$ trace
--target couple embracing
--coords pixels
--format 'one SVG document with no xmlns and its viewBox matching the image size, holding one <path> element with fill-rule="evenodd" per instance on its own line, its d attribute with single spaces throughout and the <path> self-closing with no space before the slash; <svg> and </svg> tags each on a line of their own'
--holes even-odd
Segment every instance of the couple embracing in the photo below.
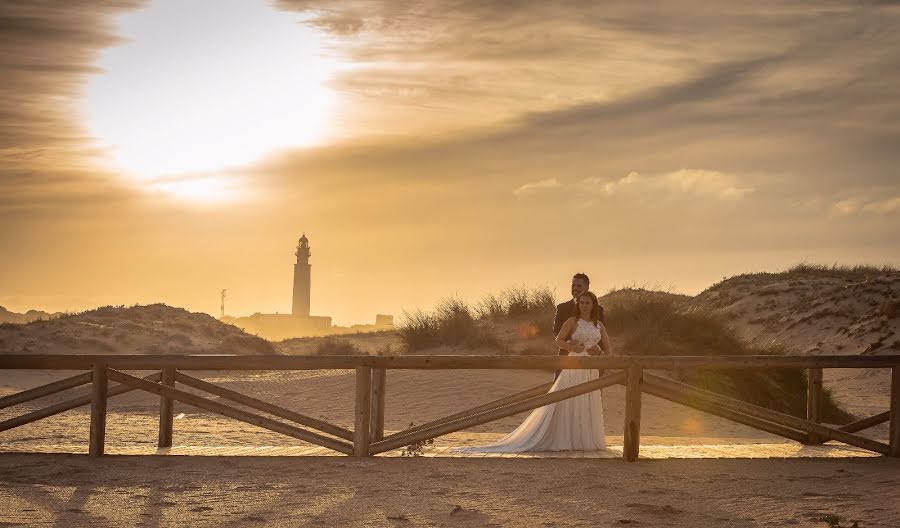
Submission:
<svg viewBox="0 0 900 528">
<path fill-rule="evenodd" d="M 606 448 L 601 390 L 598 390 L 535 409 L 518 428 L 494 444 L 461 449 L 465 452 L 484 452 L 503 453 L 533 451 L 594 451 Z M 572 299 L 557 306 L 554 327 L 559 354 L 585 356 L 611 353 L 610 341 L 604 323 L 604 314 L 595 294 L 589 291 L 590 281 L 587 275 L 578 272 L 573 278 L 571 287 Z M 550 392 L 558 391 L 596 379 L 601 375 L 597 370 L 579 369 L 566 369 L 558 372 Z"/>
</svg>

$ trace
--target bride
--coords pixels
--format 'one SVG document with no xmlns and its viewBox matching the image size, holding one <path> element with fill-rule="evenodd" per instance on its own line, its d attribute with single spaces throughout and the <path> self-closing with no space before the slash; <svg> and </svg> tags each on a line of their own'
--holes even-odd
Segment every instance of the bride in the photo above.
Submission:
<svg viewBox="0 0 900 528">
<path fill-rule="evenodd" d="M 511 433 L 494 444 L 460 449 L 461 452 L 504 453 L 531 451 L 592 451 L 605 449 L 603 410 L 600 389 L 536 409 Z M 596 296 L 591 292 L 585 292 L 578 297 L 578 317 L 572 317 L 564 323 L 556 340 L 559 347 L 576 356 L 585 356 L 599 345 L 604 354 L 610 354 L 610 341 L 604 325 L 599 321 L 599 304 Z M 549 390 L 554 392 L 599 378 L 598 370 L 578 369 L 563 370 Z"/>
</svg>

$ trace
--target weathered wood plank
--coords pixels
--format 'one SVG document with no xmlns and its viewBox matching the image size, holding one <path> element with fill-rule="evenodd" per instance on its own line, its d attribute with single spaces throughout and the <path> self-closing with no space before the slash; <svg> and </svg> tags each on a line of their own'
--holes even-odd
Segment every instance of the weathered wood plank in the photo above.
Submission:
<svg viewBox="0 0 900 528">
<path fill-rule="evenodd" d="M 373 441 L 381 441 L 384 437 L 385 405 L 386 376 L 387 371 L 383 368 L 373 368 L 372 373 L 371 421 L 370 438 Z"/>
<path fill-rule="evenodd" d="M 890 408 L 890 431 L 889 436 L 890 448 L 889 455 L 893 457 L 900 457 L 900 367 L 896 366 L 892 369 L 892 374 Z"/>
<path fill-rule="evenodd" d="M 451 433 L 531 410 L 576 396 L 598 390 L 616 384 L 623 383 L 626 378 L 626 373 L 622 372 L 603 376 L 598 379 L 558 391 L 549 393 L 505 406 L 437 425 L 428 429 L 417 431 L 409 434 L 395 435 L 370 445 L 369 454 L 376 454 L 399 448 L 411 444 Z"/>
<path fill-rule="evenodd" d="M 632 367 L 627 370 L 624 432 L 623 453 L 623 458 L 627 461 L 631 462 L 637 460 L 639 456 L 640 444 L 641 398 L 641 389 L 643 370 L 639 367 Z"/>
<path fill-rule="evenodd" d="M 372 370 L 369 366 L 361 366 L 356 368 L 355 424 L 354 435 L 354 448 L 353 455 L 359 457 L 364 457 L 369 455 L 369 440 L 371 413 L 371 392 Z"/>
<path fill-rule="evenodd" d="M 634 365 L 646 369 L 732 368 L 888 368 L 900 365 L 900 355 L 786 356 L 515 356 L 293 356 L 271 355 L 248 356 L 228 355 L 113 355 L 8 355 L 0 355 L 0 369 L 43 369 L 64 370 L 89 369 L 94 362 L 104 361 L 112 368 L 123 370 L 160 370 L 168 366 L 181 370 L 285 370 L 354 369 L 359 366 L 393 369 L 528 369 L 553 371 L 563 369 L 626 369 Z"/>
<path fill-rule="evenodd" d="M 353 433 L 349 430 L 312 417 L 307 416 L 296 412 L 220 386 L 205 381 L 176 371 L 175 380 L 180 383 L 221 397 L 260 411 L 304 425 L 349 441 L 353 441 Z"/>
<path fill-rule="evenodd" d="M 385 438 L 407 434 L 436 426 L 440 424 L 449 422 L 486 411 L 505 406 L 514 403 L 526 400 L 533 397 L 545 394 L 552 386 L 554 382 L 548 382 L 502 398 L 497 399 L 487 403 L 461 411 L 457 413 L 406 429 Z"/>
<path fill-rule="evenodd" d="M 6 408 L 60 392 L 87 384 L 91 382 L 92 372 L 87 372 L 67 378 L 0 398 L 0 409 Z"/>
<path fill-rule="evenodd" d="M 822 416 L 823 390 L 823 370 L 820 368 L 811 368 L 807 370 L 807 420 L 814 423 L 820 423 Z M 823 443 L 822 437 L 813 433 L 809 433 L 807 441 L 808 444 L 819 444 Z"/>
<path fill-rule="evenodd" d="M 189 405 L 254 425 L 347 454 L 352 454 L 352 445 L 325 436 L 248 412 L 183 391 L 149 382 L 116 370 L 110 369 L 107 374 L 110 379 L 149 392 L 159 395 L 164 395 L 176 401 L 180 401 Z"/>
<path fill-rule="evenodd" d="M 856 432 L 890 421 L 890 411 L 886 411 L 842 426 L 838 428 L 841 431 L 852 433 Z"/>
<path fill-rule="evenodd" d="M 107 409 L 108 388 L 107 369 L 103 363 L 94 364 L 92 375 L 92 393 L 90 426 L 89 445 L 89 455 L 93 457 L 103 456 L 105 449 L 105 440 Z"/>
<path fill-rule="evenodd" d="M 174 401 L 163 394 L 160 398 L 159 424 L 158 447 L 161 448 L 171 447 L 173 439 L 173 421 Z M 168 387 L 173 387 L 175 384 L 175 368 L 168 367 L 161 370 L 161 384 Z"/>
</svg>

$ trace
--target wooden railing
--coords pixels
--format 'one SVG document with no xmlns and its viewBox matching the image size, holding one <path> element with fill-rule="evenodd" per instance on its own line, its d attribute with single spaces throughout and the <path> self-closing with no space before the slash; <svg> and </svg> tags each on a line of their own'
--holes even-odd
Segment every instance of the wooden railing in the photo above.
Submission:
<svg viewBox="0 0 900 528">
<path fill-rule="evenodd" d="M 900 457 L 900 356 L 678 356 L 555 357 L 539 356 L 320 356 L 316 357 L 205 355 L 173 356 L 151 355 L 0 355 L 0 369 L 88 370 L 88 372 L 0 398 L 0 410 L 91 383 L 91 392 L 0 422 L 1 432 L 85 405 L 91 405 L 89 454 L 97 457 L 104 453 L 107 399 L 138 389 L 160 395 L 159 447 L 172 446 L 174 400 L 349 455 L 370 456 L 521 413 L 620 383 L 626 387 L 623 458 L 631 462 L 639 456 L 642 392 L 799 442 L 813 444 L 834 440 L 892 457 Z M 603 377 L 558 391 L 548 393 L 550 382 L 428 423 L 384 436 L 386 372 L 391 369 L 491 369 L 520 370 L 603 369 Z M 355 369 L 356 379 L 354 430 L 347 429 L 216 385 L 183 373 L 192 370 L 317 370 L 322 369 Z M 808 369 L 807 416 L 803 419 L 645 372 L 650 370 L 699 369 L 762 369 L 785 368 Z M 890 410 L 838 428 L 822 425 L 822 370 L 826 368 L 885 368 L 891 370 Z M 879 442 L 855 433 L 889 421 L 889 443 Z M 200 390 L 259 412 L 252 412 L 179 389 L 177 384 Z M 156 370 L 160 371 L 140 379 L 123 371 L 128 370 Z"/>
</svg>

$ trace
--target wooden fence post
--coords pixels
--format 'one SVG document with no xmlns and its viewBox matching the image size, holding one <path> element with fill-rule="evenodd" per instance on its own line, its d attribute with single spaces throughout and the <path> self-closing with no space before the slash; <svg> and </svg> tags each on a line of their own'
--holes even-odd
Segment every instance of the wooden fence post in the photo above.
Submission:
<svg viewBox="0 0 900 528">
<path fill-rule="evenodd" d="M 98 457 L 104 455 L 105 445 L 106 417 L 107 413 L 108 382 L 106 370 L 106 364 L 93 364 L 92 381 L 91 418 L 90 425 L 89 455 L 93 457 Z"/>
<path fill-rule="evenodd" d="M 356 390 L 355 413 L 354 446 L 354 456 L 359 457 L 364 457 L 369 455 L 369 440 L 371 413 L 371 387 L 372 371 L 371 367 L 365 366 L 356 366 Z"/>
<path fill-rule="evenodd" d="M 891 457 L 900 457 L 900 366 L 892 366 L 891 387 L 890 414 L 890 438 L 889 440 Z"/>
<path fill-rule="evenodd" d="M 370 436 L 371 441 L 375 442 L 383 440 L 384 436 L 385 402 L 386 374 L 386 369 L 382 368 L 374 368 L 372 371 L 371 423 Z"/>
<path fill-rule="evenodd" d="M 821 368 L 811 368 L 807 370 L 808 379 L 807 390 L 807 420 L 817 424 L 821 423 L 822 417 L 823 385 L 823 372 Z M 808 433 L 807 444 L 822 444 L 823 440 L 820 436 L 813 433 Z"/>
<path fill-rule="evenodd" d="M 628 368 L 626 384 L 625 420 L 623 454 L 624 459 L 629 462 L 637 460 L 639 455 L 640 437 L 641 405 L 641 385 L 643 370 L 640 366 L 633 366 Z"/>
<path fill-rule="evenodd" d="M 171 397 L 160 396 L 159 426 L 158 445 L 159 448 L 168 448 L 172 446 L 173 438 L 173 421 L 174 401 Z M 165 386 L 171 387 L 175 385 L 175 368 L 170 367 L 162 368 L 161 375 L 161 384 Z"/>
</svg>

